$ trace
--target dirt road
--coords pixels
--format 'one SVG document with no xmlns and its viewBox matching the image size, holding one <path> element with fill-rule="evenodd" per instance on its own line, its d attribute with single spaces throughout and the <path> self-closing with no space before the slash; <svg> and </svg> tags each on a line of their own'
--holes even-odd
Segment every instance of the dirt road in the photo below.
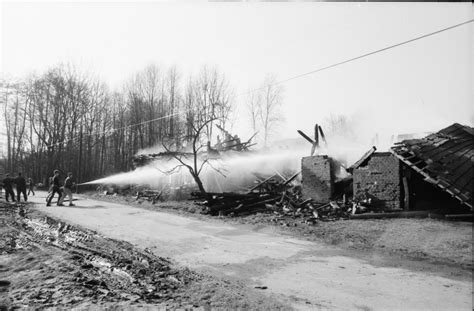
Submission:
<svg viewBox="0 0 474 311">
<path fill-rule="evenodd" d="M 33 200 L 38 203 L 38 209 L 49 215 L 96 231 L 108 237 L 127 241 L 141 248 L 149 248 L 160 256 L 167 256 L 184 266 L 241 281 L 252 287 L 260 287 L 262 292 L 298 309 L 363 310 L 472 310 L 472 282 L 461 277 L 451 278 L 430 272 L 382 265 L 377 258 L 360 259 L 340 250 L 313 242 L 309 242 L 270 232 L 268 228 L 256 229 L 252 227 L 210 223 L 177 215 L 146 210 L 108 202 L 80 199 L 75 207 L 45 207 L 44 193 L 40 192 Z"/>
</svg>

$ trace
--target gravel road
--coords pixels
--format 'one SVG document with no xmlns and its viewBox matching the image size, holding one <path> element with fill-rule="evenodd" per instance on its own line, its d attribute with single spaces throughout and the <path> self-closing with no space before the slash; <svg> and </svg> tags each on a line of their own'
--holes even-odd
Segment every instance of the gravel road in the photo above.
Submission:
<svg viewBox="0 0 474 311">
<path fill-rule="evenodd" d="M 160 256 L 168 257 L 183 266 L 242 282 L 253 288 L 258 288 L 265 294 L 297 309 L 352 310 L 472 310 L 472 282 L 468 279 L 447 277 L 420 269 L 410 269 L 381 265 L 377 258 L 361 259 L 336 248 L 275 233 L 269 228 L 256 229 L 252 226 L 211 223 L 178 215 L 136 208 L 125 205 L 79 198 L 74 207 L 45 206 L 44 193 L 39 192 L 32 200 L 37 202 L 37 209 L 46 214 L 96 231 L 111 238 L 127 241 L 140 248 L 148 248 Z"/>
</svg>

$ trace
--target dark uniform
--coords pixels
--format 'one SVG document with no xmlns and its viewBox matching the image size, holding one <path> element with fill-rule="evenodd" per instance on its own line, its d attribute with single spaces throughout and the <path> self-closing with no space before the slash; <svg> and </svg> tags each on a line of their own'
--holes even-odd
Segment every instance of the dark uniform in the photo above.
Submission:
<svg viewBox="0 0 474 311">
<path fill-rule="evenodd" d="M 2 195 L 3 185 L 3 179 L 0 179 L 0 199 Z M 1 173 L 0 176 L 2 175 Z"/>
<path fill-rule="evenodd" d="M 47 206 L 50 206 L 50 204 L 56 192 L 58 195 L 58 200 L 57 204 L 59 205 L 62 194 L 61 187 L 59 180 L 59 174 L 58 174 L 53 177 L 52 186 L 52 190 L 51 194 L 48 199 Z"/>
<path fill-rule="evenodd" d="M 19 172 L 19 174 L 15 180 L 16 187 L 17 191 L 17 199 L 19 203 L 20 201 L 21 194 L 23 194 L 23 196 L 26 203 L 27 199 L 27 195 L 26 191 L 27 187 L 25 178 Z"/>
<path fill-rule="evenodd" d="M 8 173 L 3 181 L 3 186 L 5 190 L 6 194 L 5 195 L 6 201 L 9 202 L 9 196 L 11 196 L 13 202 L 15 202 L 15 196 L 13 190 L 13 180 L 9 177 Z"/>
<path fill-rule="evenodd" d="M 32 193 L 34 197 L 35 194 L 34 189 L 34 183 L 31 177 L 30 179 L 29 177 L 28 182 L 28 193 L 26 194 L 30 195 L 30 193 Z"/>
</svg>

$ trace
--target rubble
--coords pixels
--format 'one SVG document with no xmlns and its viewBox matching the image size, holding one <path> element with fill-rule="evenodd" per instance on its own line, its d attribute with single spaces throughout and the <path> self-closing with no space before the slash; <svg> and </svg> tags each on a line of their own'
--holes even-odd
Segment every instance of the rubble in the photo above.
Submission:
<svg viewBox="0 0 474 311">
<path fill-rule="evenodd" d="M 205 207 L 203 213 L 215 216 L 233 216 L 242 215 L 259 212 L 266 212 L 281 216 L 301 217 L 306 223 L 315 223 L 320 220 L 322 221 L 333 220 L 344 218 L 348 218 L 357 206 L 346 200 L 344 195 L 340 200 L 334 200 L 327 203 L 316 202 L 312 199 L 303 196 L 301 186 L 293 183 L 294 179 L 302 172 L 298 172 L 286 179 L 282 179 L 279 175 L 273 175 L 261 181 L 256 181 L 257 185 L 253 187 L 246 193 L 209 193 L 205 196 L 196 192 L 192 193 L 193 198 L 200 201 L 197 203 Z"/>
<path fill-rule="evenodd" d="M 192 153 L 176 152 L 166 151 L 168 152 L 163 152 L 147 154 L 140 154 L 133 157 L 132 158 L 132 164 L 134 168 L 146 166 L 152 162 L 157 159 L 171 159 L 176 155 L 180 155 L 192 157 Z"/>
<path fill-rule="evenodd" d="M 147 200 L 152 202 L 152 204 L 154 204 L 162 197 L 163 191 L 151 190 L 145 190 L 141 191 L 138 191 L 137 193 L 136 200 L 139 200 L 140 198 L 144 198 Z"/>
<path fill-rule="evenodd" d="M 249 147 L 253 146 L 256 144 L 251 142 L 253 138 L 258 134 L 256 133 L 245 142 L 242 142 L 238 135 L 233 135 L 222 127 L 217 124 L 216 123 L 216 127 L 223 133 L 223 140 L 221 141 L 219 135 L 217 143 L 214 146 L 212 150 L 216 153 L 229 151 L 233 150 L 238 151 L 249 151 Z M 207 151 L 209 152 L 210 147 Z"/>
<path fill-rule="evenodd" d="M 262 212 L 281 216 L 302 217 L 306 222 L 313 223 L 322 220 L 357 218 L 415 217 L 426 215 L 433 215 L 432 211 L 441 209 L 452 203 L 431 189 L 427 181 L 444 190 L 472 209 L 470 187 L 472 180 L 468 166 L 472 164 L 472 128 L 456 124 L 422 139 L 406 140 L 393 146 L 390 152 L 377 152 L 375 145 L 364 153 L 358 161 L 348 166 L 327 155 L 318 154 L 321 140 L 327 147 L 327 143 L 322 127 L 316 124 L 314 130 L 314 140 L 300 130 L 296 131 L 311 144 L 310 156 L 301 158 L 301 171 L 295 173 L 287 178 L 278 173 L 270 176 L 258 176 L 254 186 L 243 192 L 217 192 L 202 194 L 186 189 L 193 199 L 199 201 L 204 213 L 214 216 L 234 216 Z M 212 147 L 208 142 L 208 157 L 211 153 L 218 156 L 222 151 L 247 151 L 253 136 L 246 143 L 241 143 L 237 135 L 233 135 L 219 126 L 224 138 Z M 137 200 L 146 199 L 154 203 L 164 197 L 163 191 L 147 191 L 137 192 Z M 295 178 L 301 174 L 301 183 L 295 183 Z M 424 213 L 408 212 L 421 209 Z M 166 156 L 164 153 L 151 156 Z M 453 214 L 464 212 L 453 210 Z M 365 216 L 357 215 L 371 213 Z M 462 153 L 455 153 L 456 149 Z"/>
<path fill-rule="evenodd" d="M 215 159 L 221 157 L 222 153 L 243 152 L 251 152 L 250 147 L 257 145 L 252 141 L 258 133 L 253 134 L 247 141 L 241 141 L 238 135 L 233 135 L 222 127 L 216 124 L 216 126 L 222 133 L 222 140 L 219 135 L 216 142 L 213 146 L 209 140 L 206 146 L 201 147 L 207 147 L 198 152 L 200 158 L 204 159 L 211 158 Z M 143 154 L 137 154 L 131 158 L 133 168 L 143 167 L 159 159 L 166 160 L 170 160 L 178 156 L 193 158 L 193 153 L 188 150 L 187 152 L 180 149 L 177 151 L 172 151 L 168 150 L 163 152 Z"/>
</svg>

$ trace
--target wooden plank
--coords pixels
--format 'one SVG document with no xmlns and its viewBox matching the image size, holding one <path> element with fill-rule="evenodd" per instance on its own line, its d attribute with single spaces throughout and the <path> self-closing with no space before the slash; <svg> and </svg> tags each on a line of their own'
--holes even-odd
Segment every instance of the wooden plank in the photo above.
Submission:
<svg viewBox="0 0 474 311">
<path fill-rule="evenodd" d="M 311 148 L 310 155 L 313 156 L 315 152 L 317 147 L 316 143 L 314 144 L 313 144 Z"/>
<path fill-rule="evenodd" d="M 350 216 L 350 219 L 370 219 L 391 218 L 425 218 L 429 216 L 434 211 L 404 211 L 400 212 L 396 212 L 378 213 L 373 213 L 355 214 Z"/>
<path fill-rule="evenodd" d="M 426 164 L 425 160 L 421 159 L 415 162 L 411 162 L 410 160 L 411 165 L 410 163 L 410 166 L 417 166 L 418 168 L 418 164 L 420 164 L 425 163 L 425 167 L 426 165 Z"/>
<path fill-rule="evenodd" d="M 323 131 L 321 126 L 319 126 L 319 129 L 320 135 L 325 145 L 326 146 L 327 146 L 327 142 Z"/>
<path fill-rule="evenodd" d="M 293 175 L 282 184 L 285 186 L 287 185 L 296 178 L 301 172 L 300 170 L 299 172 L 298 172 Z"/>
<path fill-rule="evenodd" d="M 247 144 L 251 142 L 251 141 L 258 133 L 258 131 L 252 135 L 247 141 L 246 144 L 247 142 Z"/>
<path fill-rule="evenodd" d="M 270 180 L 276 176 L 276 174 L 274 174 L 263 181 L 259 183 L 248 191 L 249 193 L 253 191 L 254 190 L 255 190 Z"/>
<path fill-rule="evenodd" d="M 313 140 L 300 130 L 297 130 L 298 133 L 309 142 L 312 144 L 316 143 Z"/>
<path fill-rule="evenodd" d="M 315 141 L 314 145 L 316 146 L 314 147 L 319 147 L 319 125 L 317 124 L 315 124 L 314 133 Z"/>
<path fill-rule="evenodd" d="M 409 188 L 408 179 L 405 175 L 402 179 L 403 183 L 404 191 L 404 210 L 409 210 L 410 208 L 410 195 Z"/>
<path fill-rule="evenodd" d="M 228 208 L 230 209 L 225 209 L 221 210 L 222 212 L 227 213 L 231 212 L 235 212 L 237 213 L 242 211 L 246 211 L 253 208 L 254 207 L 263 206 L 266 204 L 275 202 L 278 199 L 276 198 L 271 198 L 269 199 L 263 200 L 250 204 L 240 204 L 236 207 Z"/>
<path fill-rule="evenodd" d="M 464 220 L 462 219 L 469 220 L 474 220 L 474 214 L 448 214 L 450 215 L 445 215 L 445 218 L 451 220 Z"/>
</svg>

